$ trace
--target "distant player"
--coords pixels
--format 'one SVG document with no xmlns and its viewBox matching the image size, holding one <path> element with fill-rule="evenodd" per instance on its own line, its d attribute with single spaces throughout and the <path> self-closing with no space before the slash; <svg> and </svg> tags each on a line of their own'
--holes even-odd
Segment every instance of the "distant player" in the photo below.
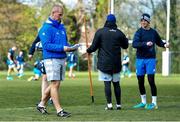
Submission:
<svg viewBox="0 0 180 122">
<path fill-rule="evenodd" d="M 74 72 L 73 74 L 73 69 L 77 64 L 77 57 L 74 52 L 69 52 L 71 53 L 68 53 L 67 58 L 66 62 L 67 60 L 67 65 L 69 69 L 69 70 L 68 74 L 69 78 L 74 78 L 75 76 Z"/>
<path fill-rule="evenodd" d="M 136 54 L 136 73 L 138 81 L 139 88 L 141 99 L 141 103 L 134 106 L 134 108 L 145 108 L 150 110 L 152 109 L 156 109 L 158 108 L 157 103 L 157 89 L 155 83 L 156 64 L 156 56 L 155 45 L 159 45 L 157 46 L 162 47 L 168 48 L 169 46 L 169 44 L 163 42 L 160 37 L 157 31 L 151 28 L 150 25 L 150 15 L 145 13 L 141 17 L 141 28 L 138 29 L 135 34 L 134 37 L 132 46 L 137 49 Z M 146 73 L 151 90 L 152 98 L 152 103 L 147 105 L 146 98 L 146 92 L 144 84 L 145 80 L 144 81 L 145 75 Z"/>
<path fill-rule="evenodd" d="M 41 61 L 37 60 L 34 64 L 33 73 L 34 71 L 34 76 L 31 76 L 28 80 L 28 81 L 37 80 L 41 77 L 43 71 L 45 71 L 44 67 L 43 66 L 43 61 Z"/>
<path fill-rule="evenodd" d="M 121 78 L 125 77 L 126 74 L 128 77 L 131 77 L 131 72 L 129 68 L 130 59 L 128 55 L 127 51 L 124 51 L 123 55 L 122 66 Z"/>
<path fill-rule="evenodd" d="M 24 63 L 24 57 L 22 49 L 19 53 L 20 54 L 16 57 L 17 65 L 17 69 L 19 73 L 18 72 L 18 77 L 22 77 L 24 74 L 24 65 L 25 61 Z"/>
<path fill-rule="evenodd" d="M 11 75 L 12 71 L 16 72 L 17 74 L 18 72 L 16 68 L 16 63 L 14 59 L 15 53 L 15 52 L 17 49 L 16 45 L 15 47 L 14 45 L 13 47 L 9 49 L 7 56 L 8 59 L 7 60 L 8 69 L 7 74 L 7 80 L 13 80 L 13 77 Z"/>
</svg>

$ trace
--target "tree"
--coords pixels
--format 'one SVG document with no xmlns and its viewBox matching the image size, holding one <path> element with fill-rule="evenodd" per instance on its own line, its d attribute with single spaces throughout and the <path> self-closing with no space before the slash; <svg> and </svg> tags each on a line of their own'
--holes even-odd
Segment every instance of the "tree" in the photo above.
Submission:
<svg viewBox="0 0 180 122">
<path fill-rule="evenodd" d="M 0 3 L 0 31 L 1 29 L 0 38 L 0 50 L 2 58 L 4 61 L 6 58 L 7 52 L 9 48 L 13 45 L 17 45 L 18 48 L 22 50 L 28 50 L 28 48 L 30 45 L 31 39 L 32 41 L 37 32 L 38 22 L 38 18 L 35 18 L 36 11 L 34 9 L 16 2 L 16 0 L 1 0 Z"/>
</svg>

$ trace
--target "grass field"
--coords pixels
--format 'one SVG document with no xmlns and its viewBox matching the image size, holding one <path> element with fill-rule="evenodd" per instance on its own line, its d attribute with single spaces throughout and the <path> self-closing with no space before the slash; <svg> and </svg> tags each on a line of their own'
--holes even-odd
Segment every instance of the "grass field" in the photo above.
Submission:
<svg viewBox="0 0 180 122">
<path fill-rule="evenodd" d="M 15 80 L 11 81 L 6 81 L 6 73 L 1 71 L 0 76 L 0 121 L 63 121 L 165 121 L 171 120 L 175 121 L 180 120 L 180 75 L 172 75 L 168 77 L 162 77 L 159 73 L 156 77 L 156 82 L 158 90 L 158 103 L 159 109 L 150 111 L 142 109 L 138 110 L 131 107 L 140 101 L 138 90 L 136 77 L 134 76 L 131 78 L 123 78 L 121 83 L 122 93 L 122 105 L 123 109 L 119 111 L 115 110 L 109 111 L 104 111 L 105 104 L 104 87 L 102 82 L 97 81 L 97 73 L 92 73 L 94 93 L 95 103 L 91 104 L 91 98 L 89 94 L 89 81 L 87 72 L 76 73 L 77 78 L 71 79 L 66 78 L 66 80 L 62 83 L 60 91 L 61 97 L 61 103 L 64 109 L 72 113 L 72 116 L 69 118 L 65 118 L 57 117 L 54 107 L 49 105 L 47 108 L 48 112 L 50 112 L 50 115 L 42 115 L 35 110 L 35 104 L 39 101 L 40 97 L 40 85 L 41 81 L 34 81 L 28 82 L 26 79 L 32 75 L 30 72 L 26 72 L 24 77 L 19 79 L 14 76 Z M 148 102 L 151 102 L 149 86 L 146 79 L 146 86 Z M 114 100 L 114 96 L 113 94 L 113 102 Z"/>
</svg>

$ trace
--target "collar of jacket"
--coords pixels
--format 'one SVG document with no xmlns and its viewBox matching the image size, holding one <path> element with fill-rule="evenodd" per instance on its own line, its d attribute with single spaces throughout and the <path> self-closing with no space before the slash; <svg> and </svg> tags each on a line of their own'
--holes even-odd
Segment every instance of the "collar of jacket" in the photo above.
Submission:
<svg viewBox="0 0 180 122">
<path fill-rule="evenodd" d="M 113 29 L 117 29 L 117 26 L 115 22 L 112 22 L 106 21 L 104 27 L 107 27 Z"/>
<path fill-rule="evenodd" d="M 57 26 L 58 28 L 61 23 L 61 21 L 55 20 L 53 20 L 53 19 L 49 17 L 46 22 L 46 23 L 51 24 L 57 28 Z"/>
</svg>

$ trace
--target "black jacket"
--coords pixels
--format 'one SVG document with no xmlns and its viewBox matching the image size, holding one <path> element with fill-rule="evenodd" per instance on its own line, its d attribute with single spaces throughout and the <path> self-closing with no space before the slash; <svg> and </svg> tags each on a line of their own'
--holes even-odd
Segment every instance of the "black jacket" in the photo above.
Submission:
<svg viewBox="0 0 180 122">
<path fill-rule="evenodd" d="M 40 39 L 38 34 L 37 36 L 33 43 L 32 44 L 31 48 L 29 50 L 29 55 L 33 55 L 35 51 L 36 45 L 39 41 L 40 43 Z"/>
<path fill-rule="evenodd" d="M 107 22 L 107 20 L 103 28 L 99 29 L 95 34 L 95 36 L 93 40 L 92 44 L 87 50 L 88 53 L 91 53 L 97 50 L 98 48 L 98 59 L 97 68 L 101 71 L 109 74 L 116 73 L 117 73 L 121 71 L 121 48 L 126 49 L 128 48 L 128 40 L 124 34 L 118 29 L 115 23 Z"/>
</svg>

